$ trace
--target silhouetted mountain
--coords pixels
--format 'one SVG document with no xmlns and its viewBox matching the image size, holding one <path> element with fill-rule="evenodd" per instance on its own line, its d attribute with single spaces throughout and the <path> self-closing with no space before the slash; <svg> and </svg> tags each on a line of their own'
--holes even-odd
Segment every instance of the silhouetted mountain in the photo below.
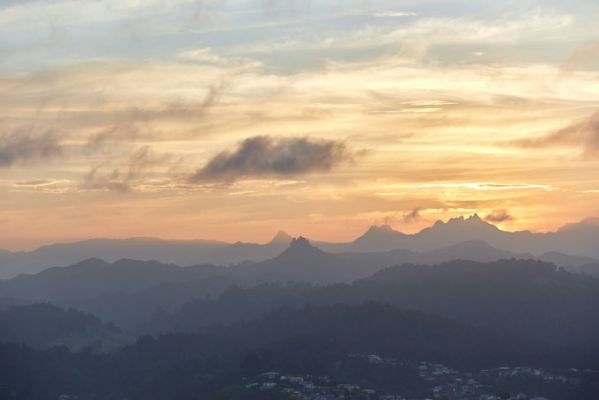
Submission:
<svg viewBox="0 0 599 400">
<path fill-rule="evenodd" d="M 274 284 L 270 283 L 246 288 L 234 285 L 228 288 L 216 298 L 205 298 L 195 299 L 185 304 L 175 312 L 161 312 L 155 314 L 138 327 L 138 332 L 145 334 L 155 334 L 173 332 L 194 332 L 204 327 L 217 324 L 227 324 L 245 322 L 258 318 L 262 315 L 275 309 L 283 307 L 296 307 L 308 304 L 330 304 L 326 301 L 319 303 L 318 298 L 318 287 L 311 284 L 301 283 Z"/>
<path fill-rule="evenodd" d="M 517 254 L 495 248 L 481 241 L 471 241 L 428 252 L 414 252 L 406 250 L 396 250 L 385 252 L 354 252 L 333 254 L 325 252 L 312 245 L 307 239 L 299 237 L 292 242 L 289 248 L 280 255 L 270 260 L 249 266 L 243 270 L 252 276 L 251 282 L 279 282 L 294 281 L 319 283 L 342 282 L 348 282 L 366 277 L 385 267 L 407 263 L 428 264 L 436 264 L 458 259 L 477 261 L 483 262 L 494 261 L 504 258 L 533 258 L 531 254 Z"/>
<path fill-rule="evenodd" d="M 45 246 L 30 252 L 17 252 L 13 253 L 6 251 L 0 252 L 0 279 L 5 279 L 13 277 L 19 274 L 29 274 L 38 272 L 49 267 L 69 265 L 91 258 L 99 258 L 111 263 L 123 259 L 131 259 L 147 261 L 158 261 L 164 263 L 185 266 L 189 265 L 206 264 L 224 265 L 237 264 L 247 260 L 256 262 L 266 260 L 275 256 L 281 252 L 287 247 L 291 240 L 288 235 L 281 231 L 267 244 L 240 243 L 229 244 L 224 242 L 208 240 L 179 241 L 150 238 L 114 239 L 95 239 L 78 242 Z"/>
<path fill-rule="evenodd" d="M 33 275 L 22 275 L 7 281 L 0 281 L 0 296 L 10 297 L 22 301 L 33 301 L 52 302 L 62 306 L 73 307 L 96 314 L 106 320 L 115 322 L 122 326 L 131 326 L 148 317 L 158 308 L 172 310 L 194 297 L 218 294 L 235 281 L 227 278 L 228 268 L 209 266 L 181 267 L 150 261 L 120 260 L 112 264 L 96 259 L 90 259 L 68 267 L 54 267 Z"/>
<path fill-rule="evenodd" d="M 156 313 L 173 311 L 178 309 L 185 303 L 197 298 L 216 296 L 236 282 L 234 279 L 217 276 L 180 282 L 164 283 L 131 293 L 107 293 L 96 297 L 83 299 L 74 299 L 62 302 L 61 305 L 74 307 L 98 316 L 104 320 L 113 322 L 124 329 L 132 330 Z"/>
<path fill-rule="evenodd" d="M 19 252 L 7 254 L 0 254 L 0 277 L 5 279 L 20 274 L 28 274 L 38 272 L 49 267 L 69 265 L 91 258 L 99 258 L 111 263 L 121 259 L 155 260 L 182 265 L 192 265 L 207 257 L 211 252 L 228 245 L 224 242 L 212 241 L 173 241 L 150 238 L 132 238 L 130 239 L 95 239 L 78 242 L 48 245 L 29 252 Z"/>
<path fill-rule="evenodd" d="M 599 260 L 590 257 L 578 256 L 569 255 L 557 252 L 548 252 L 544 253 L 537 258 L 541 260 L 552 263 L 573 272 L 579 272 L 582 266 L 595 263 L 599 263 Z"/>
<path fill-rule="evenodd" d="M 456 261 L 435 266 L 409 265 L 388 268 L 350 285 L 340 284 L 324 287 L 305 285 L 264 285 L 248 289 L 237 288 L 227 290 L 216 299 L 198 299 L 183 306 L 179 312 L 159 315 L 145 326 L 152 332 L 190 331 L 215 323 L 229 323 L 251 319 L 271 310 L 283 306 L 297 307 L 307 304 L 354 304 L 372 300 L 427 312 L 500 331 L 505 331 L 556 343 L 574 345 L 578 343 L 596 346 L 596 339 L 599 335 L 599 315 L 595 312 L 599 304 L 599 279 L 563 271 L 550 264 L 531 260 L 503 260 L 498 262 L 482 263 L 467 261 Z"/>
<path fill-rule="evenodd" d="M 0 281 L 0 296 L 25 302 L 40 301 L 50 301 L 62 306 L 74 307 L 97 315 L 105 320 L 114 322 L 128 329 L 133 328 L 159 310 L 168 313 L 177 310 L 181 305 L 194 299 L 218 295 L 231 284 L 247 286 L 271 282 L 299 282 L 325 284 L 336 283 L 346 283 L 365 278 L 389 266 L 408 263 L 432 265 L 458 258 L 483 262 L 506 258 L 529 257 L 496 249 L 480 241 L 472 241 L 429 252 L 416 252 L 397 250 L 387 252 L 330 254 L 315 247 L 305 238 L 299 238 L 292 241 L 286 250 L 270 260 L 231 267 L 202 266 L 182 267 L 150 261 L 121 260 L 111 264 L 97 259 L 92 259 L 67 267 L 55 267 L 34 275 L 23 275 L 7 281 Z M 411 307 L 419 308 L 419 304 L 407 303 Z M 591 274 L 593 264 L 586 264 Z M 506 286 L 505 290 L 509 293 L 513 288 Z M 358 297 L 368 301 L 369 297 Z M 471 298 L 472 303 L 478 299 Z"/>
<path fill-rule="evenodd" d="M 467 260 L 481 262 L 487 262 L 513 258 L 522 259 L 529 259 L 535 257 L 529 253 L 518 254 L 503 250 L 498 249 L 481 240 L 471 240 L 428 252 L 423 254 L 422 261 L 423 264 L 436 264 L 449 261 L 458 260 Z"/>
<path fill-rule="evenodd" d="M 455 261 L 435 266 L 404 266 L 385 269 L 362 281 L 354 283 L 357 289 L 365 292 L 365 296 L 400 306 L 412 308 L 499 330 L 504 330 L 557 343 L 581 343 L 596 346 L 596 339 L 599 335 L 599 317 L 595 310 L 599 305 L 599 279 L 559 270 L 552 264 L 530 260 L 502 260 L 485 264 L 468 261 Z"/>
<path fill-rule="evenodd" d="M 451 219 L 447 222 L 437 221 L 434 225 L 415 234 L 406 234 L 393 230 L 389 226 L 373 227 L 353 242 L 339 243 L 313 242 L 314 246 L 330 253 L 367 253 L 400 250 L 416 252 L 426 252 L 474 241 L 485 242 L 490 246 L 511 253 L 516 257 L 533 255 L 538 258 L 545 253 L 560 253 L 599 259 L 599 225 L 594 218 L 571 224 L 555 232 L 543 233 L 533 233 L 528 231 L 512 232 L 504 231 L 474 215 L 467 218 L 460 217 Z M 237 242 L 233 244 L 215 241 L 170 241 L 155 239 L 136 239 L 114 240 L 99 239 L 73 243 L 45 246 L 30 252 L 0 252 L 0 278 L 9 278 L 21 273 L 35 273 L 51 266 L 68 265 L 90 258 L 99 258 L 111 262 L 121 259 L 153 260 L 180 265 L 212 264 L 217 265 L 232 265 L 257 263 L 271 259 L 286 249 L 291 239 L 285 232 L 279 232 L 270 242 L 263 244 Z M 474 258 L 473 253 L 462 255 L 457 248 L 452 256 L 461 259 Z M 488 258 L 479 260 L 492 260 Z"/>
<path fill-rule="evenodd" d="M 496 244 L 497 240 L 504 231 L 502 231 L 494 225 L 484 221 L 476 214 L 467 218 L 459 217 L 450 219 L 446 222 L 438 221 L 431 227 L 424 229 L 416 235 L 416 240 L 415 247 L 421 250 L 431 250 L 435 248 L 454 245 L 463 242 L 476 240 L 486 242 L 498 248 L 506 248 Z"/>
<path fill-rule="evenodd" d="M 300 237 L 292 240 L 288 248 L 279 255 L 269 260 L 245 267 L 237 268 L 238 272 L 244 276 L 251 282 L 283 282 L 290 281 L 321 282 L 350 281 L 355 278 L 355 271 L 350 267 L 350 263 L 343 259 L 312 246 L 307 239 Z"/>
<path fill-rule="evenodd" d="M 379 227 L 375 226 L 370 227 L 364 234 L 351 243 L 348 250 L 356 252 L 369 252 L 386 251 L 396 249 L 407 248 L 406 243 L 407 235 L 394 230 L 388 225 L 384 225 Z"/>
<path fill-rule="evenodd" d="M 76 350 L 91 346 L 98 350 L 111 350 L 118 346 L 126 345 L 127 339 L 115 325 L 102 323 L 99 319 L 92 315 L 83 313 L 72 309 L 64 310 L 49 304 L 35 304 L 23 306 L 17 306 L 0 313 L 0 341 L 5 342 L 22 343 L 34 348 L 45 349 L 56 346 L 65 346 L 71 349 Z"/>
<path fill-rule="evenodd" d="M 476 214 L 467 218 L 461 217 L 451 219 L 447 222 L 437 221 L 434 225 L 415 234 L 405 234 L 391 229 L 387 226 L 379 227 L 372 227 L 363 235 L 352 243 L 343 244 L 317 243 L 319 247 L 334 252 L 378 252 L 399 249 L 414 251 L 426 252 L 445 247 L 453 246 L 464 242 L 477 241 L 483 241 L 496 248 L 505 250 L 515 254 L 532 254 L 536 256 L 549 252 L 558 252 L 580 256 L 599 258 L 599 248 L 595 245 L 599 240 L 599 226 L 594 218 L 575 224 L 571 224 L 555 232 L 543 233 L 533 233 L 528 231 L 510 232 L 504 231 L 485 221 Z"/>
<path fill-rule="evenodd" d="M 252 262 L 258 262 L 266 260 L 276 256 L 286 249 L 292 241 L 291 237 L 283 231 L 279 231 L 270 242 L 263 244 L 246 243 L 238 242 L 220 249 L 212 252 L 204 257 L 203 262 L 221 265 L 231 265 L 249 261 Z"/>
<path fill-rule="evenodd" d="M 292 242 L 293 238 L 290 235 L 283 231 L 278 231 L 277 233 L 272 239 L 269 243 L 277 243 L 281 244 L 288 245 Z"/>
<path fill-rule="evenodd" d="M 590 217 L 582 220 L 576 223 L 571 223 L 567 224 L 559 229 L 558 232 L 575 231 L 586 231 L 595 232 L 599 227 L 599 218 L 594 218 Z"/>
<path fill-rule="evenodd" d="M 110 264 L 100 259 L 89 259 L 68 267 L 56 267 L 48 269 L 34 275 L 22 275 L 7 281 L 0 281 L 0 292 L 3 296 L 50 301 L 59 301 L 90 298 L 108 294 L 137 292 L 158 285 L 169 283 L 180 283 L 224 275 L 226 268 L 211 266 L 180 267 L 175 265 L 162 264 L 154 261 L 120 260 Z"/>
</svg>

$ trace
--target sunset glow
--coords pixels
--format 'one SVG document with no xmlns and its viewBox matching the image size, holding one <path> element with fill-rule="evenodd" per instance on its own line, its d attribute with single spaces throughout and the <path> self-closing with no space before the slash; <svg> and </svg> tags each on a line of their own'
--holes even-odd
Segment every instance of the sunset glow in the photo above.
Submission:
<svg viewBox="0 0 599 400">
<path fill-rule="evenodd" d="M 415 232 L 440 220 L 475 213 L 506 230 L 548 231 L 599 214 L 599 3 L 589 0 L 566 2 L 551 0 L 490 2 L 442 1 L 174 1 L 167 7 L 156 1 L 29 1 L 0 3 L 0 249 L 27 249 L 53 242 L 100 237 L 118 238 L 144 236 L 178 239 L 208 238 L 230 241 L 268 241 L 278 229 L 320 240 L 337 241 L 352 240 L 371 225 L 388 224 L 400 231 Z"/>
</svg>

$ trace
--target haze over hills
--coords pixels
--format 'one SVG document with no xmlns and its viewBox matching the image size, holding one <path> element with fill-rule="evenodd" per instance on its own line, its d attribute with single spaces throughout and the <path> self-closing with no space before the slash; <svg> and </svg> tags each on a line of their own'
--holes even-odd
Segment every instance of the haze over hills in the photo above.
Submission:
<svg viewBox="0 0 599 400">
<path fill-rule="evenodd" d="M 393 230 L 388 226 L 372 227 L 363 235 L 351 243 L 346 245 L 348 250 L 361 251 L 378 251 L 400 249 L 407 249 L 415 251 L 428 251 L 438 248 L 454 245 L 462 242 L 476 240 L 483 241 L 494 247 L 516 253 L 531 253 L 536 256 L 549 252 L 556 252 L 598 258 L 599 250 L 595 245 L 599 239 L 599 225 L 590 220 L 585 220 L 577 224 L 572 224 L 555 232 L 541 233 L 536 233 L 525 231 L 512 232 L 504 231 L 492 224 L 481 219 L 475 214 L 467 218 L 461 217 L 453 218 L 446 222 L 438 221 L 432 226 L 412 235 Z"/>
<path fill-rule="evenodd" d="M 217 296 L 232 284 L 247 287 L 267 283 L 302 282 L 312 284 L 350 283 L 357 280 L 366 278 L 390 266 L 408 264 L 433 265 L 454 260 L 467 260 L 479 262 L 489 262 L 504 259 L 527 259 L 532 257 L 528 254 L 516 254 L 496 249 L 481 241 L 471 241 L 428 252 L 415 252 L 407 250 L 397 250 L 385 252 L 342 253 L 334 254 L 326 252 L 314 246 L 306 239 L 301 237 L 293 240 L 282 253 L 266 261 L 228 267 L 209 265 L 182 267 L 173 264 L 125 259 L 110 263 L 97 259 L 90 259 L 65 267 L 53 267 L 36 274 L 18 276 L 8 280 L 0 281 L 0 297 L 13 304 L 41 301 L 49 301 L 66 307 L 75 307 L 128 328 L 133 327 L 147 319 L 157 310 L 174 311 L 183 304 L 198 297 Z M 571 270 L 578 271 L 567 256 L 552 254 L 556 258 L 567 263 Z M 588 258 L 571 258 L 575 262 L 588 262 Z"/>
<path fill-rule="evenodd" d="M 438 221 L 434 225 L 415 234 L 406 234 L 392 229 L 388 226 L 374 227 L 352 242 L 344 243 L 313 242 L 313 245 L 329 253 L 361 253 L 384 252 L 403 250 L 406 256 L 412 252 L 426 252 L 454 246 L 453 258 L 473 259 L 471 253 L 461 254 L 459 246 L 468 247 L 467 242 L 478 241 L 504 252 L 501 256 L 497 251 L 495 257 L 482 256 L 473 260 L 482 261 L 509 257 L 523 258 L 536 257 L 574 268 L 591 265 L 587 270 L 592 271 L 599 255 L 599 224 L 594 220 L 585 220 L 577 224 L 571 224 L 555 232 L 546 233 L 518 232 L 504 231 L 474 215 L 467 218 L 455 218 L 445 222 Z M 238 242 L 231 244 L 215 241 L 174 241 L 146 238 L 117 240 L 113 239 L 97 239 L 80 242 L 45 246 L 30 252 L 0 252 L 0 279 L 6 279 L 22 273 L 35 273 L 52 266 L 70 265 L 89 258 L 97 258 L 110 262 L 122 259 L 151 260 L 184 266 L 201 264 L 228 265 L 269 260 L 284 251 L 293 239 L 284 232 L 279 232 L 270 242 L 263 244 Z M 445 261 L 451 259 L 440 255 L 432 261 L 415 260 L 422 263 Z M 588 258 L 574 258 L 569 255 Z M 402 262 L 412 262 L 407 259 Z"/>
<path fill-rule="evenodd" d="M 162 2 L 154 0 L 0 0 L 0 400 L 599 400 L 599 22 L 599 0 L 456 1 L 452 0 L 191 0 Z"/>
<path fill-rule="evenodd" d="M 470 371 L 502 365 L 533 365 L 550 370 L 557 368 L 597 368 L 596 349 L 564 348 L 533 340 L 499 333 L 436 316 L 374 303 L 355 305 L 312 306 L 274 310 L 250 321 L 228 325 L 207 326 L 193 333 L 173 333 L 156 337 L 142 336 L 133 344 L 109 353 L 94 353 L 90 351 L 71 353 L 57 349 L 41 352 L 9 344 L 0 344 L 0 369 L 4 380 L 0 388 L 0 396 L 10 397 L 10 393 L 20 393 L 19 399 L 53 400 L 66 393 L 77 398 L 124 398 L 160 400 L 169 399 L 217 399 L 238 400 L 261 399 L 290 399 L 259 388 L 248 395 L 248 380 L 256 376 L 276 376 L 302 377 L 299 387 L 306 383 L 306 393 L 314 393 L 312 380 L 322 376 L 334 383 L 343 382 L 354 391 L 360 390 L 346 382 L 359 382 L 366 387 L 383 391 L 394 390 L 418 395 L 417 399 L 429 398 L 430 387 L 419 373 L 423 359 Z M 564 399 L 588 400 L 597 387 L 586 380 L 583 386 L 568 385 Z M 356 366 L 356 356 L 369 355 L 382 360 L 377 353 L 396 361 L 391 369 L 368 362 Z M 317 393 L 307 399 L 322 399 Z M 371 396 L 351 397 L 367 399 Z"/>
<path fill-rule="evenodd" d="M 552 264 L 531 260 L 504 260 L 488 263 L 465 261 L 452 261 L 435 266 L 409 265 L 389 267 L 349 284 L 337 284 L 323 287 L 304 284 L 284 285 L 264 285 L 247 288 L 232 287 L 214 299 L 196 299 L 184 305 L 179 311 L 155 316 L 144 328 L 151 332 L 191 331 L 216 323 L 225 324 L 253 319 L 264 313 L 284 306 L 296 307 L 308 304 L 319 306 L 329 304 L 359 304 L 365 301 L 374 301 L 442 316 L 467 323 L 562 345 L 583 344 L 596 347 L 596 339 L 599 335 L 599 315 L 595 312 L 599 304 L 599 279 L 559 270 Z"/>
<path fill-rule="evenodd" d="M 21 275 L 7 281 L 0 281 L 0 296 L 20 301 L 37 302 L 52 302 L 63 306 L 74 307 L 90 312 L 102 317 L 108 315 L 113 322 L 124 323 L 131 319 L 147 317 L 158 308 L 170 309 L 200 294 L 207 295 L 219 293 L 235 281 L 227 277 L 227 268 L 208 266 L 180 267 L 173 264 L 162 264 L 155 261 L 121 260 L 111 263 L 96 259 L 89 259 L 70 266 L 50 268 L 33 275 Z"/>
<path fill-rule="evenodd" d="M 94 239 L 85 241 L 44 246 L 29 252 L 0 252 L 0 279 L 7 278 L 24 273 L 35 273 L 49 267 L 69 265 L 91 258 L 97 258 L 109 262 L 114 262 L 121 259 L 152 260 L 180 265 L 195 265 L 200 263 L 224 265 L 235 264 L 248 260 L 261 261 L 273 257 L 283 251 L 292 239 L 283 232 L 279 232 L 271 242 L 264 244 L 240 243 L 229 244 L 224 242 L 205 240 L 177 241 L 148 238 L 114 239 Z"/>
<path fill-rule="evenodd" d="M 106 324 L 93 315 L 83 313 L 74 309 L 64 310 L 50 304 L 31 304 L 33 305 L 17 306 L 0 313 L 0 342 L 12 342 L 21 343 L 37 349 L 47 349 L 59 346 L 64 346 L 76 351 L 86 347 L 92 347 L 98 350 L 109 350 L 126 344 L 127 340 L 118 327 L 112 324 Z"/>
<path fill-rule="evenodd" d="M 579 273 L 572 273 L 548 263 L 531 259 L 532 255 L 498 249 L 481 240 L 471 240 L 428 251 L 399 250 L 328 253 L 302 237 L 291 239 L 281 233 L 273 243 L 285 249 L 270 259 L 224 267 L 207 264 L 183 267 L 156 261 L 123 259 L 110 263 L 97 258 L 0 281 L 0 298 L 9 308 L 0 315 L 0 343 L 0 370 L 6 376 L 32 376 L 40 365 L 60 365 L 61 371 L 43 373 L 56 379 L 42 387 L 55 389 L 81 394 L 90 388 L 108 398 L 114 393 L 129 393 L 131 386 L 151 399 L 158 389 L 150 385 L 133 383 L 137 378 L 149 383 L 159 378 L 197 395 L 196 386 L 185 386 L 202 376 L 206 388 L 223 386 L 222 381 L 212 384 L 211 378 L 225 379 L 233 373 L 261 373 L 276 368 L 288 368 L 292 372 L 336 374 L 339 362 L 355 352 L 380 352 L 413 363 L 425 358 L 470 368 L 482 368 L 487 365 L 525 363 L 544 368 L 596 367 L 599 324 L 596 311 L 599 306 L 599 279 Z M 592 264 L 595 259 L 552 252 L 544 255 L 575 271 Z M 140 371 L 135 379 L 127 372 L 127 386 L 121 387 L 110 366 L 119 371 Z M 408 237 L 386 228 L 373 228 L 366 239 L 383 231 L 386 238 Z M 248 351 L 256 352 L 269 361 L 255 368 Z M 139 369 L 141 355 L 154 358 L 151 367 Z M 578 399 L 595 390 L 591 379 L 580 391 Z M 29 347 L 51 350 L 40 353 L 14 344 L 24 340 Z M 253 251 L 261 247 L 239 244 L 230 247 Z M 55 349 L 56 345 L 68 347 L 78 353 Z M 55 306 L 73 308 L 81 311 L 64 311 Z M 360 367 L 355 376 L 361 376 L 368 370 Z M 77 371 L 75 384 L 67 381 Z M 55 303 L 40 306 L 37 301 Z M 16 385 L 20 392 L 28 387 Z M 47 324 L 52 330 L 39 329 Z M 240 374 L 233 381 L 243 381 Z"/>
</svg>

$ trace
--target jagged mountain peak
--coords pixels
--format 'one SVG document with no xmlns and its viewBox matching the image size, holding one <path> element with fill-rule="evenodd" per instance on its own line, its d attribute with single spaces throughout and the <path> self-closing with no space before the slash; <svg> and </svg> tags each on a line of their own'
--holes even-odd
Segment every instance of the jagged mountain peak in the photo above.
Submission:
<svg viewBox="0 0 599 400">
<path fill-rule="evenodd" d="M 308 239 L 302 236 L 295 238 L 294 237 L 290 243 L 289 249 L 290 248 L 299 249 L 309 249 L 311 248 L 316 249 L 316 248 L 312 246 Z"/>
<path fill-rule="evenodd" d="M 293 237 L 291 236 L 286 232 L 282 230 L 281 230 L 276 233 L 276 234 L 269 243 L 286 244 L 292 243 Z"/>
<path fill-rule="evenodd" d="M 467 217 L 462 216 L 451 218 L 446 222 L 439 220 L 431 227 L 424 230 L 437 229 L 444 227 L 482 227 L 489 228 L 498 229 L 496 226 L 482 219 L 479 215 L 475 213 Z"/>
<path fill-rule="evenodd" d="M 471 224 L 478 223 L 488 224 L 476 213 L 466 217 L 462 216 L 451 218 L 448 220 L 446 224 L 458 224 L 467 223 Z"/>
</svg>

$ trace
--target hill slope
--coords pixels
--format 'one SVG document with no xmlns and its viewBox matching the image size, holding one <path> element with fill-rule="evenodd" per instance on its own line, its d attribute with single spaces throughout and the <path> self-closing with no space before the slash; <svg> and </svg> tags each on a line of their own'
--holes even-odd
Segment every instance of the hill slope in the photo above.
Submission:
<svg viewBox="0 0 599 400">
<path fill-rule="evenodd" d="M 71 309 L 65 310 L 49 304 L 33 304 L 24 306 L 18 306 L 0 313 L 0 341 L 7 342 L 22 343 L 34 348 L 45 349 L 57 346 L 65 346 L 73 350 L 77 350 L 90 346 L 100 349 L 109 350 L 126 343 L 126 338 L 115 325 L 102 323 L 97 317 Z"/>
</svg>

